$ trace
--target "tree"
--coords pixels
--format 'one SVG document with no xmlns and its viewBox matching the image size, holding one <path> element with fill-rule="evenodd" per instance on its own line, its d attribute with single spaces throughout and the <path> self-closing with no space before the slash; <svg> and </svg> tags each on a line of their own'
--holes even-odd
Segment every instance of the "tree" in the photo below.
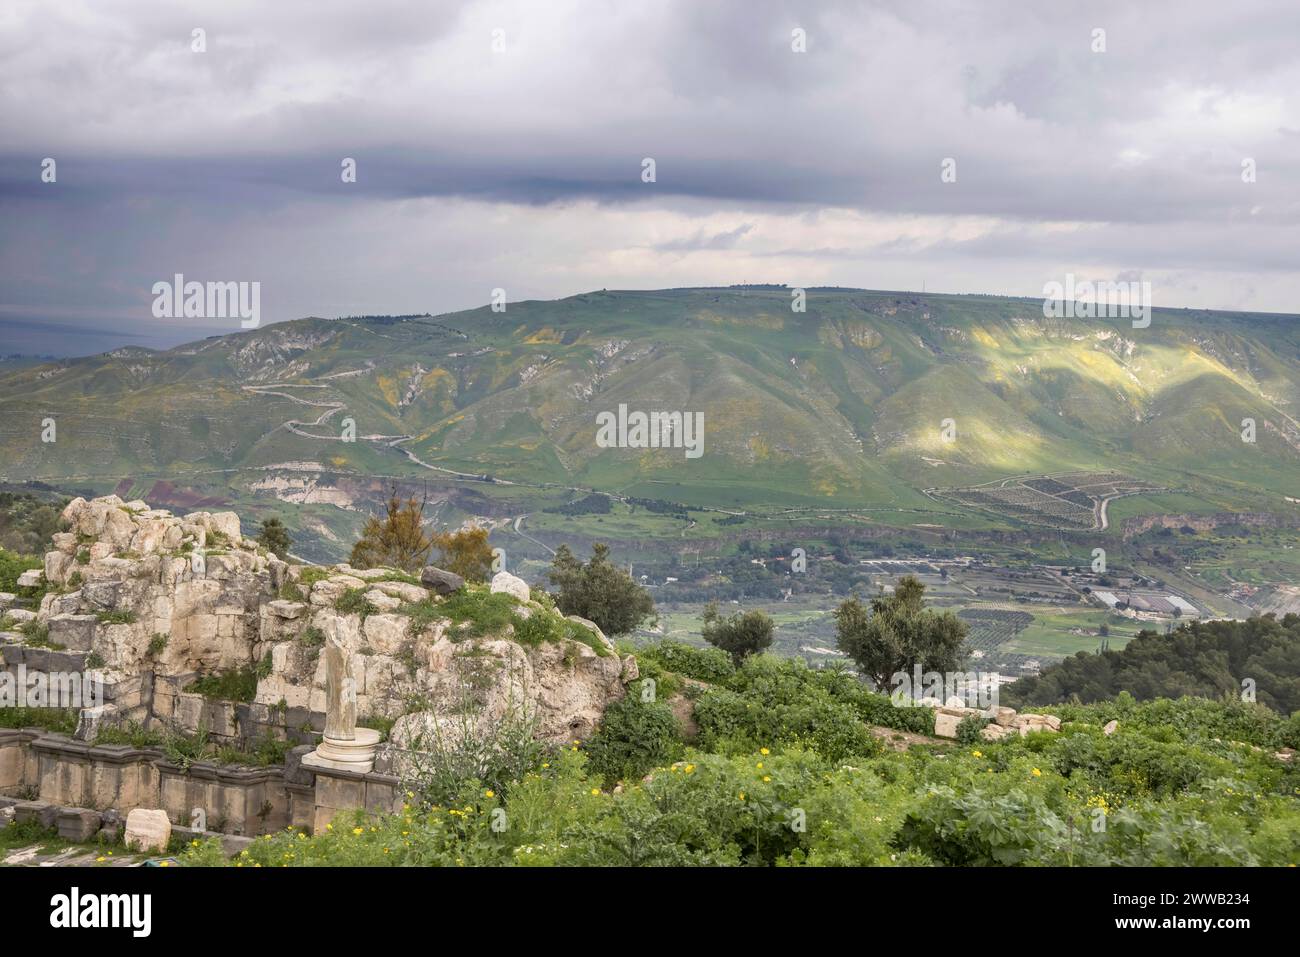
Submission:
<svg viewBox="0 0 1300 957">
<path fill-rule="evenodd" d="M 271 517 L 263 521 L 256 540 L 279 558 L 284 558 L 293 543 L 286 527 L 278 517 Z"/>
<path fill-rule="evenodd" d="M 609 561 L 609 547 L 602 543 L 595 543 L 590 561 L 584 565 L 564 544 L 557 550 L 548 576 L 552 584 L 559 589 L 556 599 L 557 606 L 564 614 L 584 617 L 597 624 L 607 636 L 626 634 L 654 615 L 654 604 L 649 592 L 634 581 L 629 574 Z"/>
<path fill-rule="evenodd" d="M 892 595 L 880 595 L 866 606 L 856 596 L 844 602 L 835 611 L 838 648 L 855 662 L 860 672 L 880 690 L 888 690 L 893 674 L 910 673 L 917 664 L 924 671 L 952 672 L 956 670 L 968 627 L 950 611 L 938 612 L 923 607 L 924 584 L 910 574 L 900 579 Z"/>
<path fill-rule="evenodd" d="M 432 543 L 440 552 L 439 567 L 458 575 L 469 581 L 482 582 L 487 581 L 492 570 L 493 554 L 488 542 L 489 531 L 474 524 L 470 528 L 433 534 Z"/>
<path fill-rule="evenodd" d="M 357 568 L 392 567 L 411 573 L 418 571 L 426 562 L 434 540 L 424 532 L 423 523 L 424 500 L 418 501 L 412 497 L 403 502 L 398 498 L 394 487 L 386 506 L 386 517 L 382 520 L 373 516 L 367 519 L 360 539 L 353 547 L 349 563 Z"/>
<path fill-rule="evenodd" d="M 702 635 L 708 643 L 728 653 L 737 667 L 750 655 L 758 653 L 769 647 L 773 641 L 774 623 L 771 617 L 761 611 L 739 612 L 725 618 L 719 615 L 716 603 L 710 603 L 704 610 Z"/>
</svg>

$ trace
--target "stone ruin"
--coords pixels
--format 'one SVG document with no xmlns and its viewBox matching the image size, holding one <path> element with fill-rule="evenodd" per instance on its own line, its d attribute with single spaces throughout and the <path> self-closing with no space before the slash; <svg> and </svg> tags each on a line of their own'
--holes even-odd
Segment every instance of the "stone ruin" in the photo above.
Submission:
<svg viewBox="0 0 1300 957">
<path fill-rule="evenodd" d="M 75 738 L 91 745 L 104 727 L 125 726 L 193 733 L 203 729 L 214 743 L 248 750 L 267 737 L 305 746 L 318 745 L 327 725 L 328 647 L 346 671 L 350 724 L 393 723 L 389 743 L 381 747 L 375 772 L 393 772 L 403 749 L 464 711 L 467 693 L 473 696 L 481 720 L 490 723 L 516 707 L 533 715 L 538 738 L 557 743 L 588 737 L 637 674 L 633 656 L 622 657 L 594 624 L 575 618 L 596 636 L 592 645 L 569 639 L 525 646 L 513 639 L 513 629 L 477 636 L 437 612 L 437 606 L 467 586 L 457 576 L 429 566 L 417 580 L 393 570 L 287 564 L 242 534 L 236 513 L 199 511 L 180 516 L 112 496 L 73 500 L 62 513 L 68 531 L 55 534 L 42 571 L 27 572 L 20 585 L 49 585 L 38 610 L 0 609 L 11 621 L 35 623 L 23 633 L 0 631 L 0 655 L 8 672 L 81 672 L 102 682 L 103 704 L 82 710 Z M 201 677 L 241 671 L 257 678 L 252 701 L 221 701 L 187 690 Z M 517 615 L 559 614 L 532 600 L 526 582 L 499 572 L 489 590 L 512 595 Z M 335 606 L 343 596 L 364 597 L 363 611 L 343 611 Z M 48 628 L 47 638 L 33 642 L 30 636 Z"/>
</svg>

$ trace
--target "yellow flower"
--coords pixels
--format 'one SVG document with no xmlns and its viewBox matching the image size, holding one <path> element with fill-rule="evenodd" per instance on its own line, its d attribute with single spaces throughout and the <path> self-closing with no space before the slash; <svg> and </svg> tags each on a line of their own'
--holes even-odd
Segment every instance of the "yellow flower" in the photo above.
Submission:
<svg viewBox="0 0 1300 957">
<path fill-rule="evenodd" d="M 484 792 L 486 798 L 492 798 L 495 796 L 493 790 L 489 789 Z"/>
<path fill-rule="evenodd" d="M 364 829 L 360 827 L 354 827 L 352 832 L 355 836 L 359 836 L 364 833 Z"/>
<path fill-rule="evenodd" d="M 106 857 L 102 856 L 100 856 L 96 858 L 96 862 L 99 863 L 106 861 Z"/>
<path fill-rule="evenodd" d="M 760 749 L 760 754 L 766 756 L 770 754 L 769 748 L 764 747 Z"/>
<path fill-rule="evenodd" d="M 761 779 L 766 783 L 767 783 L 771 781 L 771 777 L 767 775 L 766 775 Z"/>
<path fill-rule="evenodd" d="M 763 762 L 759 762 L 755 765 L 757 769 L 762 769 L 764 765 L 763 766 Z"/>
<path fill-rule="evenodd" d="M 973 757 L 980 758 L 983 756 L 981 751 L 975 750 L 971 752 Z"/>
<path fill-rule="evenodd" d="M 685 773 L 689 774 L 693 772 L 696 766 L 692 764 L 687 764 L 685 768 Z"/>
<path fill-rule="evenodd" d="M 591 794 L 594 795 L 598 795 L 601 793 L 599 788 L 592 788 L 591 790 Z"/>
<path fill-rule="evenodd" d="M 1031 772 L 1034 777 L 1041 777 L 1042 771 L 1035 767 Z"/>
<path fill-rule="evenodd" d="M 745 796 L 744 792 L 739 792 L 738 797 L 740 801 L 744 801 L 745 800 Z"/>
<path fill-rule="evenodd" d="M 327 823 L 326 828 L 327 831 L 332 831 L 333 829 L 332 823 Z"/>
</svg>

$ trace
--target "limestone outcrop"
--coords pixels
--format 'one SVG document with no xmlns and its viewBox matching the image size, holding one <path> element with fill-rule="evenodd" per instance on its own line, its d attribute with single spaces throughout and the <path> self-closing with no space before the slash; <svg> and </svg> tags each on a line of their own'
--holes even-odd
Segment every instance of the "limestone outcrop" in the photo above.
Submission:
<svg viewBox="0 0 1300 957">
<path fill-rule="evenodd" d="M 41 571 L 25 587 L 45 582 L 49 587 L 21 645 L 12 634 L 0 648 L 6 667 L 36 653 L 30 635 L 39 634 L 42 654 L 79 659 L 105 683 L 107 700 L 82 722 L 87 732 L 126 720 L 193 731 L 201 725 L 218 738 L 253 740 L 267 731 L 296 740 L 323 727 L 326 639 L 338 644 L 351 657 L 358 718 L 410 724 L 450 717 L 471 696 L 484 715 L 497 716 L 518 705 L 536 717 L 539 736 L 558 742 L 590 735 L 610 701 L 620 698 L 635 672 L 592 623 L 569 619 L 532 599 L 524 581 L 498 575 L 491 588 L 464 584 L 457 576 L 430 567 L 418 578 L 390 569 L 305 566 L 283 562 L 243 534 L 235 512 L 196 512 L 180 516 L 112 496 L 72 500 L 63 513 L 66 530 L 55 535 Z M 196 678 L 237 672 L 256 677 L 254 700 L 225 707 L 188 690 Z"/>
</svg>

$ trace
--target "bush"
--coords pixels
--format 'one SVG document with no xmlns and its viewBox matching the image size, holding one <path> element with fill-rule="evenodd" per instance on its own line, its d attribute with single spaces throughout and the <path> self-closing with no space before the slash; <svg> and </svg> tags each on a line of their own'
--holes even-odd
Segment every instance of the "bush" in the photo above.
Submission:
<svg viewBox="0 0 1300 957">
<path fill-rule="evenodd" d="M 256 538 L 257 542 L 273 554 L 282 559 L 286 556 L 292 544 L 291 538 L 286 527 L 279 518 L 271 517 L 263 521 L 259 532 Z"/>
<path fill-rule="evenodd" d="M 375 608 L 366 597 L 367 588 L 359 587 L 346 589 L 336 600 L 334 609 L 343 614 L 359 614 L 363 620 L 369 615 L 375 613 Z"/>
<path fill-rule="evenodd" d="M 525 702 L 509 701 L 500 716 L 489 716 L 472 680 L 463 681 L 458 691 L 459 701 L 445 714 L 439 714 L 447 720 L 430 722 L 408 742 L 409 747 L 402 755 L 401 785 L 420 808 L 426 810 L 447 805 L 461 795 L 481 788 L 496 794 L 505 794 L 512 785 L 541 763 L 546 754 L 546 747 L 536 739 L 536 716 Z"/>
<path fill-rule="evenodd" d="M 555 553 L 549 579 L 559 589 L 555 604 L 565 615 L 576 615 L 592 621 L 608 636 L 613 637 L 631 632 L 654 615 L 653 601 L 648 591 L 633 581 L 629 575 L 610 561 L 608 545 L 596 543 L 589 563 L 581 563 L 564 544 Z"/>
<path fill-rule="evenodd" d="M 0 547 L 0 591 L 14 593 L 19 591 L 16 583 L 19 576 L 25 571 L 43 568 L 43 561 L 39 556 L 18 554 Z"/>
<path fill-rule="evenodd" d="M 730 655 L 734 665 L 739 666 L 747 657 L 765 650 L 773 643 L 774 623 L 770 616 L 760 611 L 738 612 L 726 618 L 720 617 L 715 603 L 710 603 L 704 611 L 702 635 L 705 641 Z"/>
<path fill-rule="evenodd" d="M 720 683 L 735 673 L 735 667 L 729 654 L 719 648 L 701 648 L 683 643 L 666 640 L 635 650 L 639 665 L 652 661 L 667 671 L 708 683 Z"/>
<path fill-rule="evenodd" d="M 608 706 L 599 728 L 588 744 L 589 767 L 610 786 L 614 781 L 640 778 L 653 767 L 669 764 L 680 756 L 683 748 L 680 730 L 672 710 L 664 703 L 643 701 L 633 688 L 626 696 Z"/>
<path fill-rule="evenodd" d="M 979 715 L 968 715 L 959 722 L 956 729 L 956 740 L 959 744 L 968 745 L 976 744 L 983 740 L 981 733 L 985 726 L 989 723 L 989 719 Z"/>
<path fill-rule="evenodd" d="M 459 531 L 438 533 L 432 535 L 432 544 L 440 553 L 438 567 L 458 575 L 470 582 L 485 582 L 490 578 L 493 564 L 493 553 L 488 541 L 489 531 L 476 525 Z"/>
</svg>

